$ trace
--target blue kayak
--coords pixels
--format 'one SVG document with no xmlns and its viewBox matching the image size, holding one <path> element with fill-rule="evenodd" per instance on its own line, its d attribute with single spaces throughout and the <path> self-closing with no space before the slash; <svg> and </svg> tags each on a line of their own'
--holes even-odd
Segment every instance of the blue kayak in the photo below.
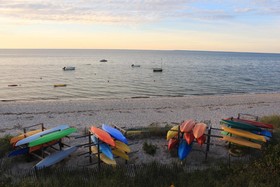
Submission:
<svg viewBox="0 0 280 187">
<path fill-rule="evenodd" d="M 192 144 L 190 145 L 188 145 L 185 139 L 182 139 L 179 145 L 178 150 L 178 156 L 180 160 L 184 160 L 190 152 L 192 148 Z"/>
<path fill-rule="evenodd" d="M 75 146 L 72 147 L 69 147 L 63 150 L 56 152 L 55 153 L 50 155 L 35 165 L 35 169 L 40 169 L 48 167 L 57 163 L 58 162 L 59 162 L 74 152 L 79 148 Z"/>
<path fill-rule="evenodd" d="M 101 152 L 110 159 L 113 160 L 114 160 L 114 157 L 111 149 L 109 145 L 105 143 L 100 140 L 99 141 L 99 146 L 100 152 Z M 94 144 L 96 144 L 96 147 L 98 147 L 97 142 L 98 144 L 98 142 L 97 138 L 93 135 L 92 134 L 91 138 Z"/>
<path fill-rule="evenodd" d="M 108 133 L 114 138 L 117 140 L 118 140 L 126 144 L 128 144 L 126 137 L 117 129 L 105 124 L 103 124 L 102 127 L 102 129 Z"/>
<path fill-rule="evenodd" d="M 23 148 L 11 151 L 8 155 L 8 157 L 10 157 L 20 155 L 27 154 L 29 151 L 29 147 L 24 147 L 26 148 Z"/>
</svg>

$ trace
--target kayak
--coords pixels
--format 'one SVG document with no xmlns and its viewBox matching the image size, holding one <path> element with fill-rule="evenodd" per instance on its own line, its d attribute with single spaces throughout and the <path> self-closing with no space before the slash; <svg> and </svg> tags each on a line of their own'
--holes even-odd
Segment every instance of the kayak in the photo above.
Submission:
<svg viewBox="0 0 280 187">
<path fill-rule="evenodd" d="M 60 141 L 56 140 L 53 140 L 53 141 L 39 145 L 31 147 L 29 147 L 29 153 L 39 150 L 43 148 L 48 147 L 54 145 Z"/>
<path fill-rule="evenodd" d="M 44 135 L 54 132 L 63 130 L 69 128 L 69 125 L 59 125 L 59 126 L 46 130 L 43 131 L 32 135 L 21 140 L 16 143 L 15 146 L 19 146 L 21 145 L 28 144 L 28 143 L 37 139 Z"/>
<path fill-rule="evenodd" d="M 191 119 L 184 121 L 180 126 L 180 131 L 183 132 L 190 132 L 193 128 L 195 125 L 195 121 L 192 119 Z"/>
<path fill-rule="evenodd" d="M 112 151 L 109 145 L 105 143 L 100 140 L 99 141 L 99 148 L 100 152 L 101 152 L 105 155 L 110 159 L 113 160 L 114 158 Z M 91 137 L 91 138 L 94 144 L 95 142 L 96 146 L 97 148 L 98 146 L 97 147 L 98 140 L 93 134 Z"/>
<path fill-rule="evenodd" d="M 90 129 L 91 133 L 92 133 L 98 138 L 102 141 L 114 147 L 115 147 L 115 142 L 111 136 L 105 131 L 96 127 L 92 126 Z"/>
<path fill-rule="evenodd" d="M 177 134 L 178 136 L 179 126 L 180 125 L 175 125 L 177 126 L 173 126 L 167 133 L 167 140 L 168 140 L 176 136 Z"/>
<path fill-rule="evenodd" d="M 109 165 L 110 165 L 116 166 L 116 161 L 114 160 L 109 159 L 107 156 L 102 153 L 100 153 L 100 160 Z M 98 156 L 98 150 L 96 146 L 91 146 L 91 149 L 92 153 L 96 155 L 97 158 Z"/>
<path fill-rule="evenodd" d="M 79 148 L 75 146 L 72 147 L 69 147 L 63 150 L 56 152 L 55 153 L 50 155 L 35 165 L 35 169 L 41 169 L 47 167 L 48 167 L 57 163 L 65 158 L 74 152 Z"/>
<path fill-rule="evenodd" d="M 128 143 L 126 137 L 117 129 L 105 124 L 102 124 L 102 129 L 108 133 L 114 138 L 117 140 L 124 142 L 126 144 Z"/>
<path fill-rule="evenodd" d="M 233 128 L 236 128 L 245 130 L 250 131 L 261 131 L 261 128 L 248 124 L 239 122 L 232 121 L 230 120 L 222 119 L 221 122 L 223 124 L 227 124 L 225 125 L 229 126 Z"/>
<path fill-rule="evenodd" d="M 207 127 L 208 126 L 204 123 L 198 123 L 194 126 L 193 131 L 194 137 L 198 139 L 199 138 L 204 134 Z"/>
<path fill-rule="evenodd" d="M 130 153 L 131 151 L 131 150 L 128 145 L 120 141 L 116 140 L 115 143 L 115 148 L 120 150 L 124 152 Z"/>
<path fill-rule="evenodd" d="M 180 160 L 184 160 L 190 152 L 192 148 L 190 144 L 189 146 L 186 141 L 183 139 L 182 139 L 179 145 L 178 150 L 178 156 Z"/>
<path fill-rule="evenodd" d="M 230 133 L 236 135 L 247 138 L 252 139 L 259 141 L 266 142 L 266 138 L 263 136 L 252 133 L 244 130 L 231 128 L 227 127 L 222 125 L 222 129 L 225 131 Z"/>
<path fill-rule="evenodd" d="M 129 156 L 124 152 L 118 149 L 113 149 L 112 152 L 113 154 L 122 158 L 126 160 L 129 160 Z"/>
<path fill-rule="evenodd" d="M 28 147 L 31 147 L 43 144 L 51 141 L 60 139 L 72 133 L 77 131 L 77 129 L 75 128 L 67 128 L 69 129 L 60 130 L 62 131 L 53 132 L 49 134 L 47 134 L 35 140 L 30 142 L 28 145 Z"/>
<path fill-rule="evenodd" d="M 190 133 L 184 133 L 184 137 L 186 141 L 190 146 L 191 144 L 194 140 L 195 138 L 193 134 L 193 132 L 188 132 Z"/>
<path fill-rule="evenodd" d="M 235 118 L 231 117 L 232 118 L 228 118 L 224 120 L 229 120 L 231 121 L 244 123 L 258 127 L 263 128 L 273 129 L 273 125 L 272 124 L 268 124 L 257 121 L 248 120 Z"/>
<path fill-rule="evenodd" d="M 27 154 L 29 152 L 29 148 L 27 147 L 23 148 L 22 148 L 11 151 L 8 155 L 8 157 L 16 156 L 24 154 Z"/>
<path fill-rule="evenodd" d="M 170 150 L 174 148 L 178 145 L 179 141 L 177 138 L 173 138 L 169 140 L 168 143 L 168 150 Z"/>
<path fill-rule="evenodd" d="M 239 122 L 236 122 L 228 120 L 223 119 L 222 121 L 221 119 L 221 124 L 224 124 L 233 128 L 235 128 L 249 131 L 255 134 L 257 134 L 269 137 L 271 138 L 272 137 L 272 133 L 271 132 L 266 130 L 262 130 L 261 128 L 248 124 Z"/>
<path fill-rule="evenodd" d="M 22 134 L 12 138 L 11 137 L 10 144 L 14 144 L 19 141 L 29 136 L 33 135 L 42 131 L 42 129 L 38 129 L 36 130 L 30 131 Z"/>
<path fill-rule="evenodd" d="M 206 139 L 206 135 L 203 135 L 197 139 L 197 143 L 201 145 L 203 145 L 205 143 Z"/>
<path fill-rule="evenodd" d="M 240 145 L 253 148 L 257 149 L 261 149 L 261 145 L 257 143 L 252 142 L 248 140 L 242 138 L 227 136 L 223 136 L 222 140 L 226 141 Z"/>
</svg>

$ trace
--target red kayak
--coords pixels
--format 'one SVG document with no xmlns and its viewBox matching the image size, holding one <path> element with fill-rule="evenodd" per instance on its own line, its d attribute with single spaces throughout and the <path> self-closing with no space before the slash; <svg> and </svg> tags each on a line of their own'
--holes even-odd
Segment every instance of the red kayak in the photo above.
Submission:
<svg viewBox="0 0 280 187">
<path fill-rule="evenodd" d="M 257 121 L 248 120 L 235 118 L 231 117 L 232 118 L 228 118 L 225 120 L 230 120 L 236 122 L 244 123 L 252 125 L 257 127 L 264 128 L 273 129 L 273 125 L 264 123 Z"/>
<path fill-rule="evenodd" d="M 198 123 L 194 126 L 193 131 L 194 137 L 197 139 L 201 137 L 204 133 L 206 129 L 207 125 L 204 123 Z"/>
<path fill-rule="evenodd" d="M 115 142 L 113 138 L 105 131 L 96 127 L 92 126 L 90 130 L 93 134 L 102 141 L 114 147 L 115 147 Z"/>
<path fill-rule="evenodd" d="M 205 143 L 206 139 L 206 135 L 202 135 L 201 137 L 197 139 L 197 143 L 201 145 L 203 145 Z"/>
<path fill-rule="evenodd" d="M 195 125 L 195 121 L 192 119 L 188 119 L 190 120 L 185 120 L 180 126 L 180 131 L 183 132 L 190 132 L 193 128 Z"/>
<path fill-rule="evenodd" d="M 173 138 L 169 140 L 168 143 L 168 150 L 170 150 L 174 148 L 175 146 L 176 148 L 176 144 L 177 146 L 179 142 L 177 138 Z"/>
<path fill-rule="evenodd" d="M 195 138 L 193 134 L 193 132 L 188 132 L 190 133 L 184 133 L 184 137 L 188 145 L 189 145 L 193 142 Z"/>
</svg>

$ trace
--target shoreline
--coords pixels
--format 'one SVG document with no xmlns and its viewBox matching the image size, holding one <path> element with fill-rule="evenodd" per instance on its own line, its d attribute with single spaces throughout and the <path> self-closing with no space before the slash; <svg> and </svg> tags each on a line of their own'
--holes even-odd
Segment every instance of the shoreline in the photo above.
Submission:
<svg viewBox="0 0 280 187">
<path fill-rule="evenodd" d="M 213 126 L 216 127 L 219 125 L 219 120 L 226 117 L 237 116 L 238 113 L 248 113 L 258 116 L 280 114 L 280 93 L 270 93 L 268 94 L 212 95 L 204 96 L 172 97 L 139 98 L 121 99 L 102 99 L 80 100 L 62 101 L 58 100 L 50 101 L 30 101 L 2 102 L 0 108 L 0 119 L 1 123 L 0 132 L 1 136 L 4 131 L 14 135 L 13 129 L 20 130 L 14 126 L 23 127 L 34 124 L 43 123 L 49 128 L 57 125 L 66 123 L 73 127 L 82 128 L 89 127 L 93 125 L 101 126 L 104 123 L 111 125 L 116 125 L 127 128 L 138 127 L 144 127 L 153 124 L 166 124 L 179 123 L 184 120 L 190 118 L 200 121 L 205 120 L 211 120 Z M 6 131 L 3 129 L 11 129 Z"/>
</svg>

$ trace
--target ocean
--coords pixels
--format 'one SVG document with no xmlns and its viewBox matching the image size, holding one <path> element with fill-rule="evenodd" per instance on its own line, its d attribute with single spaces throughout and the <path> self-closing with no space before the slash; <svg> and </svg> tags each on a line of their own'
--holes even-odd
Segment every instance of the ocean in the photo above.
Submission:
<svg viewBox="0 0 280 187">
<path fill-rule="evenodd" d="M 280 54 L 254 53 L 224 52 L 189 51 L 129 50 L 106 50 L 84 49 L 0 49 L 0 101 L 45 100 L 66 100 L 89 99 L 131 98 L 144 97 L 179 97 L 193 95 L 216 95 L 250 93 L 263 93 L 280 92 Z M 62 71 L 64 66 L 73 66 L 77 69 L 73 71 Z M 164 70 L 161 72 L 153 72 L 153 68 L 158 68 L 160 67 Z M 66 87 L 54 87 L 55 84 L 66 84 Z M 132 64 L 139 65 L 141 67 L 131 67 Z M 100 62 L 101 59 L 106 59 L 108 62 Z"/>
</svg>

